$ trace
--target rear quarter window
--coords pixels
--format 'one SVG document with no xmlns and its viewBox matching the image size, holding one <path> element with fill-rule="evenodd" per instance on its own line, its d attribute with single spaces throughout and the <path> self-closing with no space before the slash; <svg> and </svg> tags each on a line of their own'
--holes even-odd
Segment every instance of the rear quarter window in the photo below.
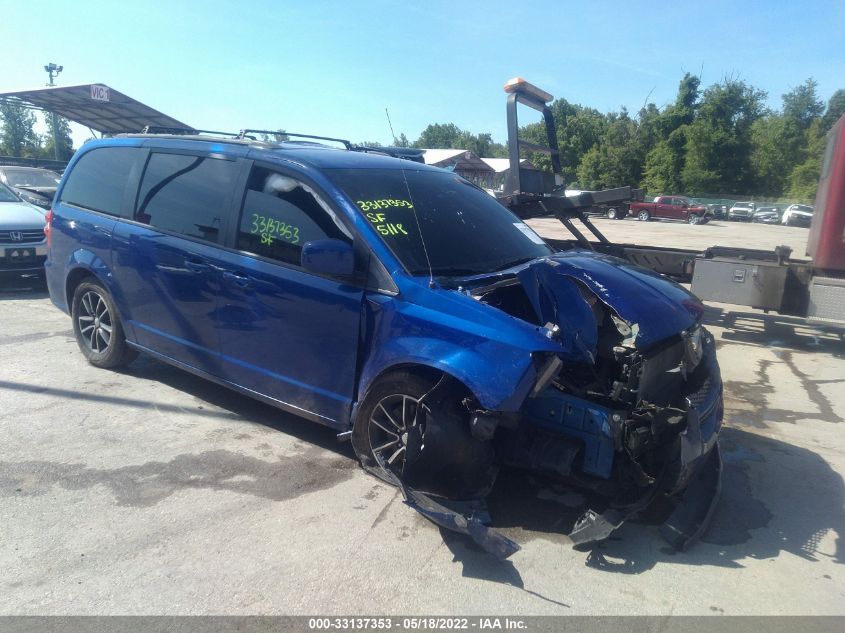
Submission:
<svg viewBox="0 0 845 633">
<path fill-rule="evenodd" d="M 123 209 L 123 198 L 130 172 L 139 154 L 138 148 L 130 147 L 106 147 L 92 150 L 83 155 L 75 164 L 62 190 L 61 201 L 73 205 L 119 217 L 129 217 L 129 213 Z"/>
<path fill-rule="evenodd" d="M 214 243 L 222 243 L 223 228 L 227 215 L 238 167 L 235 162 L 219 158 L 195 155 L 168 153 L 152 153 L 141 182 L 135 219 L 140 222 L 161 229 Z"/>
</svg>

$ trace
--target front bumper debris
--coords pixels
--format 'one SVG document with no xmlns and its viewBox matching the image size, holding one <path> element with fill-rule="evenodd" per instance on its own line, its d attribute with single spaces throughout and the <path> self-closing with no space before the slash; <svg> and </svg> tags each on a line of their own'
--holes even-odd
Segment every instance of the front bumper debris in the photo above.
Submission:
<svg viewBox="0 0 845 633">
<path fill-rule="evenodd" d="M 576 523 L 570 537 L 576 545 L 600 541 L 606 538 L 624 522 L 646 508 L 660 496 L 668 497 L 675 502 L 674 510 L 660 528 L 662 536 L 676 549 L 684 550 L 707 529 L 721 493 L 722 460 L 718 445 L 718 437 L 723 415 L 723 398 L 720 371 L 715 355 L 715 344 L 711 334 L 706 333 L 702 362 L 706 363 L 707 377 L 700 389 L 687 397 L 686 428 L 679 434 L 676 452 L 677 467 L 666 469 L 638 500 L 624 508 L 612 508 L 600 513 L 590 509 Z"/>
<path fill-rule="evenodd" d="M 704 533 L 708 527 L 721 493 L 722 461 L 718 444 L 713 447 L 702 467 L 698 470 L 673 511 L 660 528 L 661 536 L 676 549 L 684 550 Z M 569 536 L 576 546 L 601 541 L 607 538 L 627 520 L 650 505 L 661 492 L 656 488 L 648 495 L 624 511 L 612 508 L 600 514 L 590 509 L 579 519 Z"/>
<path fill-rule="evenodd" d="M 424 493 L 403 486 L 401 487 L 406 504 L 436 524 L 446 529 L 467 535 L 486 551 L 500 560 L 504 560 L 521 549 L 519 545 L 496 530 L 488 527 L 484 524 L 483 517 L 477 516 L 475 512 L 461 512 L 443 505 Z"/>
<path fill-rule="evenodd" d="M 699 538 L 708 528 L 721 493 L 721 482 L 723 466 L 720 450 L 717 444 L 710 453 L 706 462 L 693 478 L 676 508 L 660 528 L 662 537 L 676 549 L 682 551 Z"/>
<path fill-rule="evenodd" d="M 496 530 L 485 525 L 490 519 L 483 501 L 459 502 L 444 502 L 457 507 L 451 508 L 436 500 L 429 494 L 411 488 L 403 483 L 393 472 L 385 470 L 377 472 L 372 468 L 365 466 L 365 470 L 369 470 L 376 476 L 387 480 L 402 491 L 404 503 L 440 527 L 469 536 L 475 542 L 486 551 L 500 560 L 504 560 L 521 549 L 519 545 Z"/>
</svg>

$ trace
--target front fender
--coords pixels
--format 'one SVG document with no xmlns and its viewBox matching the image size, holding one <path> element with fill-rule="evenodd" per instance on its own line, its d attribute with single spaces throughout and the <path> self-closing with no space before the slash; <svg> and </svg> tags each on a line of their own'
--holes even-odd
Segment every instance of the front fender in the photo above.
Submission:
<svg viewBox="0 0 845 633">
<path fill-rule="evenodd" d="M 518 411 L 535 381 L 536 374 L 531 351 L 522 346 L 503 342 L 505 338 L 500 331 L 498 337 L 489 334 L 476 324 L 462 324 L 459 319 L 448 322 L 434 317 L 434 311 L 419 311 L 418 307 L 410 306 L 407 310 L 389 300 L 369 302 L 366 318 L 368 334 L 365 338 L 365 348 L 368 352 L 360 374 L 358 393 L 364 395 L 378 378 L 393 369 L 411 365 L 427 367 L 446 373 L 463 383 L 473 394 L 485 409 L 497 411 Z"/>
</svg>

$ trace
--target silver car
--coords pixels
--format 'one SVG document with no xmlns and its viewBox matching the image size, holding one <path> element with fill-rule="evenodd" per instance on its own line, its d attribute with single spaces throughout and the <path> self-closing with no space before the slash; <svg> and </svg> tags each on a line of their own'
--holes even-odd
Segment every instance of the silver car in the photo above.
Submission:
<svg viewBox="0 0 845 633">
<path fill-rule="evenodd" d="M 751 202 L 737 202 L 728 210 L 728 219 L 736 221 L 749 221 L 752 219 L 755 208 L 755 203 Z"/>
<path fill-rule="evenodd" d="M 17 275 L 32 274 L 43 274 L 46 255 L 45 210 L 21 200 L 7 187 L 0 183 L 0 273 Z"/>
<path fill-rule="evenodd" d="M 61 177 L 56 172 L 46 169 L 21 166 L 0 166 L 0 182 L 13 190 L 16 195 L 24 201 L 49 210 L 49 208 Z"/>
</svg>

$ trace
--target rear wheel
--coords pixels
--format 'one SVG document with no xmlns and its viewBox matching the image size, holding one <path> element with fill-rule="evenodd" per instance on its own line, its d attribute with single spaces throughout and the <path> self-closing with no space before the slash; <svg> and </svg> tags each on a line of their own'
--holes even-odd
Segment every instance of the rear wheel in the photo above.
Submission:
<svg viewBox="0 0 845 633">
<path fill-rule="evenodd" d="M 609 219 L 617 219 L 619 216 L 617 209 L 613 207 L 611 207 L 606 210 L 606 217 Z"/>
<path fill-rule="evenodd" d="M 469 411 L 461 404 L 464 394 L 455 389 L 436 395 L 432 390 L 438 381 L 408 372 L 397 372 L 384 377 L 368 392 L 356 416 L 352 436 L 353 447 L 364 469 L 394 485 L 397 480 L 414 489 L 450 499 L 469 499 L 484 496 L 492 487 L 497 471 L 492 442 L 479 440 L 472 436 L 469 426 Z"/>
<path fill-rule="evenodd" d="M 101 368 L 112 368 L 127 364 L 137 356 L 137 351 L 127 345 L 122 326 L 115 305 L 109 294 L 98 281 L 88 280 L 81 283 L 75 290 L 72 305 L 72 317 L 74 333 L 80 350 L 90 363 Z"/>
<path fill-rule="evenodd" d="M 650 211 L 643 209 L 638 212 L 637 216 L 638 220 L 643 221 L 649 221 L 651 217 Z"/>
</svg>

